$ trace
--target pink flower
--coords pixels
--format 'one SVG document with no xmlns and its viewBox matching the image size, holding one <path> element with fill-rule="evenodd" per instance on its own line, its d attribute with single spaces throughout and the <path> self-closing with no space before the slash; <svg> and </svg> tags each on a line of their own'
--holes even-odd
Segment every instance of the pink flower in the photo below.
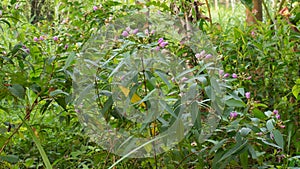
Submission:
<svg viewBox="0 0 300 169">
<path fill-rule="evenodd" d="M 205 59 L 209 59 L 213 57 L 212 56 L 211 54 L 207 54 L 205 57 Z"/>
<path fill-rule="evenodd" d="M 278 110 L 274 109 L 276 110 L 273 110 L 273 114 L 276 115 L 280 114 L 279 113 Z"/>
<path fill-rule="evenodd" d="M 187 77 L 183 77 L 181 80 L 181 82 L 184 82 L 188 80 L 188 78 Z"/>
<path fill-rule="evenodd" d="M 261 132 L 255 133 L 259 136 L 262 136 L 264 134 Z"/>
<path fill-rule="evenodd" d="M 251 76 L 250 76 L 245 79 L 248 80 L 249 80 L 253 77 Z"/>
<path fill-rule="evenodd" d="M 43 35 L 42 37 L 41 35 L 39 38 L 40 41 L 43 41 L 44 39 Z"/>
<path fill-rule="evenodd" d="M 223 77 L 224 78 L 226 78 L 230 76 L 230 74 L 229 73 L 225 73 Z"/>
<path fill-rule="evenodd" d="M 238 77 L 237 74 L 233 73 L 232 76 L 232 78 L 237 78 Z"/>
<path fill-rule="evenodd" d="M 282 128 L 285 128 L 285 125 L 281 125 L 278 127 Z"/>
<path fill-rule="evenodd" d="M 168 42 L 163 42 L 158 45 L 163 48 L 168 45 Z"/>
<path fill-rule="evenodd" d="M 153 30 L 149 33 L 153 35 L 155 32 L 155 30 Z"/>
<path fill-rule="evenodd" d="M 68 45 L 67 43 L 64 48 L 66 50 L 67 50 L 69 46 Z"/>
<path fill-rule="evenodd" d="M 159 38 L 158 40 L 158 44 L 160 44 L 165 40 L 163 38 Z"/>
<path fill-rule="evenodd" d="M 174 77 L 172 77 L 171 80 L 174 84 L 176 81 Z"/>
<path fill-rule="evenodd" d="M 156 46 L 155 51 L 159 51 L 160 50 L 160 46 Z"/>
<path fill-rule="evenodd" d="M 16 4 L 15 7 L 16 10 L 19 9 L 19 4 Z"/>
<path fill-rule="evenodd" d="M 97 6 L 93 6 L 93 10 L 95 11 L 99 9 L 98 8 Z"/>
<path fill-rule="evenodd" d="M 274 137 L 273 133 L 270 133 L 270 137 L 273 141 Z"/>
<path fill-rule="evenodd" d="M 249 99 L 250 99 L 251 92 L 250 94 L 250 92 L 246 92 L 245 95 L 246 98 Z"/>
<path fill-rule="evenodd" d="M 277 114 L 274 116 L 278 119 L 280 119 L 280 115 L 278 114 Z"/>
<path fill-rule="evenodd" d="M 30 49 L 29 49 L 25 46 L 23 44 L 22 48 L 23 48 L 25 52 L 29 54 L 30 53 Z"/>
<path fill-rule="evenodd" d="M 237 117 L 238 115 L 238 113 L 234 111 L 235 112 L 231 112 L 230 114 L 230 118 L 233 119 Z"/>
<path fill-rule="evenodd" d="M 147 28 L 144 32 L 145 35 L 149 35 L 149 30 Z"/>
<path fill-rule="evenodd" d="M 139 30 L 138 29 L 134 29 L 132 32 L 132 34 L 137 34 Z"/>
<path fill-rule="evenodd" d="M 126 37 L 130 35 L 129 34 L 127 31 L 123 31 L 122 34 L 122 36 Z"/>
<path fill-rule="evenodd" d="M 128 32 L 132 31 L 131 30 L 131 28 L 130 27 L 126 27 L 125 31 L 126 30 Z"/>
<path fill-rule="evenodd" d="M 53 39 L 54 41 L 58 41 L 58 37 L 56 36 L 54 36 Z"/>
<path fill-rule="evenodd" d="M 36 42 L 38 42 L 40 40 L 36 37 L 35 37 L 32 39 Z"/>
<path fill-rule="evenodd" d="M 224 70 L 219 70 L 219 75 L 222 76 L 224 74 Z"/>
<path fill-rule="evenodd" d="M 197 59 L 200 59 L 201 57 L 200 53 L 196 53 L 195 56 Z"/>
</svg>

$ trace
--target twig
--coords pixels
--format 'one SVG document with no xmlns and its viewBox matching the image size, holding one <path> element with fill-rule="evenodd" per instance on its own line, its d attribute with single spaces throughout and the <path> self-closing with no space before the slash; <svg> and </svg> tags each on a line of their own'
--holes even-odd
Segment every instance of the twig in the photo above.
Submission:
<svg viewBox="0 0 300 169">
<path fill-rule="evenodd" d="M 207 7 L 209 15 L 210 20 L 209 18 L 210 25 L 212 28 L 212 18 L 210 8 L 210 4 L 209 6 L 208 0 L 205 0 Z"/>
</svg>

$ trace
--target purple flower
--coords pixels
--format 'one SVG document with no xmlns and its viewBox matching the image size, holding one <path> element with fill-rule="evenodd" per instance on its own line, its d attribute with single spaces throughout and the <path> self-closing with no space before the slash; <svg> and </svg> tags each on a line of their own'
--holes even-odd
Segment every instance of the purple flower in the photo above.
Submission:
<svg viewBox="0 0 300 169">
<path fill-rule="evenodd" d="M 230 74 L 229 73 L 225 73 L 223 77 L 224 78 L 226 78 L 230 76 Z"/>
<path fill-rule="evenodd" d="M 273 110 L 273 114 L 276 115 L 280 114 L 279 113 L 278 110 L 274 109 L 276 110 Z"/>
<path fill-rule="evenodd" d="M 196 53 L 195 56 L 197 59 L 200 59 L 201 57 L 200 53 Z"/>
<path fill-rule="evenodd" d="M 187 77 L 183 77 L 181 80 L 181 82 L 184 82 L 188 80 L 188 78 Z"/>
<path fill-rule="evenodd" d="M 58 41 L 58 37 L 56 36 L 54 36 L 53 39 L 54 41 Z"/>
<path fill-rule="evenodd" d="M 253 77 L 251 76 L 250 76 L 245 79 L 248 80 L 249 80 Z"/>
<path fill-rule="evenodd" d="M 41 35 L 39 38 L 40 41 L 43 41 L 44 39 L 43 35 L 42 37 Z"/>
<path fill-rule="evenodd" d="M 168 45 L 168 42 L 163 42 L 158 45 L 163 48 Z"/>
<path fill-rule="evenodd" d="M 246 92 L 245 95 L 246 98 L 249 99 L 250 99 L 251 92 L 250 94 L 250 92 Z"/>
<path fill-rule="evenodd" d="M 280 119 L 280 115 L 278 114 L 277 114 L 274 116 L 278 119 Z"/>
<path fill-rule="evenodd" d="M 219 70 L 219 75 L 222 76 L 224 74 L 224 70 Z"/>
<path fill-rule="evenodd" d="M 200 52 L 201 57 L 203 57 L 205 54 L 206 53 L 204 49 L 203 51 Z"/>
<path fill-rule="evenodd" d="M 196 53 L 195 57 L 199 59 L 200 58 L 204 57 L 205 53 L 204 49 L 203 51 L 199 52 L 201 53 Z"/>
<path fill-rule="evenodd" d="M 281 125 L 278 127 L 282 128 L 285 128 L 285 125 Z"/>
<path fill-rule="evenodd" d="M 139 30 L 138 29 L 134 29 L 132 32 L 132 34 L 137 34 Z"/>
<path fill-rule="evenodd" d="M 237 74 L 233 73 L 232 76 L 232 78 L 237 78 L 238 77 Z"/>
<path fill-rule="evenodd" d="M 255 133 L 259 136 L 262 136 L 264 134 L 261 132 Z"/>
<path fill-rule="evenodd" d="M 144 31 L 145 35 L 149 35 L 149 30 L 147 29 Z"/>
<path fill-rule="evenodd" d="M 209 59 L 213 57 L 212 56 L 211 54 L 207 54 L 205 57 L 205 59 Z"/>
<path fill-rule="evenodd" d="M 99 9 L 98 8 L 97 6 L 93 6 L 93 10 L 95 11 Z"/>
<path fill-rule="evenodd" d="M 30 51 L 27 47 L 23 45 L 22 48 L 23 48 L 25 52 L 29 54 L 30 52 Z"/>
<path fill-rule="evenodd" d="M 158 40 L 158 44 L 160 44 L 165 40 L 163 38 L 159 38 Z"/>
<path fill-rule="evenodd" d="M 69 46 L 68 45 L 67 43 L 64 48 L 66 50 L 67 50 Z"/>
<path fill-rule="evenodd" d="M 174 77 L 172 77 L 171 80 L 174 84 L 176 81 Z"/>
<path fill-rule="evenodd" d="M 234 111 L 230 113 L 230 118 L 233 119 L 237 117 L 238 115 L 238 113 Z"/>
<path fill-rule="evenodd" d="M 160 46 L 156 46 L 155 51 L 159 51 L 160 50 Z"/>
<path fill-rule="evenodd" d="M 19 9 L 19 4 L 16 4 L 15 7 L 16 10 Z"/>
<path fill-rule="evenodd" d="M 255 32 L 253 30 L 251 33 L 252 36 L 255 36 Z"/>
<path fill-rule="evenodd" d="M 130 35 L 129 34 L 127 31 L 123 31 L 122 34 L 122 36 L 126 37 Z"/>
<path fill-rule="evenodd" d="M 29 54 L 30 53 L 30 49 L 26 48 L 28 49 L 25 49 L 25 52 Z"/>
<path fill-rule="evenodd" d="M 149 33 L 153 35 L 155 32 L 155 30 L 153 30 Z"/>
<path fill-rule="evenodd" d="M 131 30 L 131 28 L 130 27 L 126 27 L 125 31 L 126 30 L 128 32 L 132 31 Z"/>
<path fill-rule="evenodd" d="M 274 137 L 273 133 L 270 133 L 270 137 L 273 141 Z"/>
<path fill-rule="evenodd" d="M 40 40 L 36 37 L 35 37 L 32 39 L 36 42 L 38 42 Z"/>
</svg>

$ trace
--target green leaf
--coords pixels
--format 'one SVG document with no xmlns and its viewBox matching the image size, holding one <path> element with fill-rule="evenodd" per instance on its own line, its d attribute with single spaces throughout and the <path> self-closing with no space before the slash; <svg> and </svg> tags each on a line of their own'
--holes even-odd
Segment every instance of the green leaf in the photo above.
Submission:
<svg viewBox="0 0 300 169">
<path fill-rule="evenodd" d="M 55 97 L 56 104 L 57 102 L 59 106 L 60 105 L 65 111 L 67 111 L 67 107 L 65 106 L 67 106 L 66 99 L 65 97 L 58 97 L 56 99 Z"/>
<path fill-rule="evenodd" d="M 244 127 L 240 130 L 241 136 L 243 136 L 244 137 L 248 135 L 252 130 L 249 128 Z"/>
<path fill-rule="evenodd" d="M 74 60 L 76 55 L 75 52 L 72 52 L 68 57 L 66 60 L 65 64 L 63 68 L 63 70 L 65 70 L 69 67 L 70 67 L 71 64 Z"/>
<path fill-rule="evenodd" d="M 227 151 L 217 163 L 218 163 L 231 156 L 237 153 L 241 150 L 248 145 L 248 140 L 247 140 L 241 144 L 237 144 L 231 149 Z"/>
<path fill-rule="evenodd" d="M 216 150 L 218 150 L 224 143 L 225 142 L 228 140 L 227 138 L 222 140 L 221 141 L 214 145 L 214 147 L 211 147 L 213 148 L 209 151 L 209 155 L 210 154 Z"/>
<path fill-rule="evenodd" d="M 252 157 L 252 159 L 257 159 L 257 154 L 255 150 L 252 145 L 248 145 L 248 149 Z"/>
<path fill-rule="evenodd" d="M 0 158 L 1 161 L 5 161 L 11 163 L 17 163 L 19 161 L 19 157 L 15 155 L 4 155 L 6 156 L 1 155 Z"/>
<path fill-rule="evenodd" d="M 242 153 L 241 152 L 240 157 L 241 165 L 243 169 L 248 169 L 248 151 L 246 151 Z"/>
<path fill-rule="evenodd" d="M 264 119 L 266 117 L 263 112 L 256 108 L 255 107 L 252 111 L 252 112 L 254 116 L 255 117 L 259 119 Z"/>
<path fill-rule="evenodd" d="M 281 150 L 281 147 L 275 144 L 269 142 L 262 138 L 257 138 L 260 140 L 264 143 L 271 146 L 276 148 L 280 148 Z"/>
<path fill-rule="evenodd" d="M 51 92 L 50 92 L 49 96 L 52 97 L 53 97 L 59 94 L 63 94 L 68 96 L 69 94 L 59 89 L 55 90 Z"/>
<path fill-rule="evenodd" d="M 184 138 L 184 125 L 181 119 L 179 119 L 177 120 L 176 131 L 177 139 L 180 140 L 183 138 Z"/>
<path fill-rule="evenodd" d="M 281 131 L 275 130 L 274 129 L 273 133 L 276 144 L 280 147 L 282 148 L 280 149 L 284 149 L 284 142 L 282 134 L 279 132 Z"/>
<path fill-rule="evenodd" d="M 273 119 L 269 119 L 266 123 L 266 128 L 267 126 L 268 131 L 272 132 L 274 128 L 273 122 L 275 121 Z"/>
<path fill-rule="evenodd" d="M 241 0 L 241 3 L 244 4 L 247 8 L 251 10 L 253 7 L 253 5 L 252 0 Z"/>
<path fill-rule="evenodd" d="M 268 117 L 272 117 L 270 116 L 274 113 L 271 111 L 267 111 L 263 113 Z"/>
<path fill-rule="evenodd" d="M 168 87 L 170 90 L 171 86 L 167 78 L 165 73 L 159 70 L 155 70 L 155 71 L 157 74 L 163 81 Z"/>
<path fill-rule="evenodd" d="M 257 107 L 261 107 L 268 108 L 268 106 L 264 104 L 260 103 L 254 103 L 254 105 L 252 106 Z"/>
<path fill-rule="evenodd" d="M 46 169 L 52 169 L 52 167 L 47 155 L 46 154 L 39 139 L 37 137 L 31 127 L 24 121 L 23 121 L 26 126 L 28 129 L 29 133 L 31 136 L 34 142 L 37 147 L 38 151 L 39 149 L 40 154 L 42 157 L 44 163 L 46 167 Z"/>
<path fill-rule="evenodd" d="M 242 101 L 237 100 L 233 99 L 229 99 L 231 100 L 226 100 L 225 103 L 227 106 L 234 107 L 244 107 L 247 105 Z"/>
<path fill-rule="evenodd" d="M 11 93 L 13 95 L 20 98 L 21 99 L 25 99 L 25 88 L 21 85 L 17 84 L 13 84 L 10 88 L 9 86 L 9 90 Z"/>
<path fill-rule="evenodd" d="M 292 91 L 293 95 L 297 98 L 295 99 L 298 99 L 300 91 L 300 85 L 297 84 L 293 86 Z"/>
</svg>

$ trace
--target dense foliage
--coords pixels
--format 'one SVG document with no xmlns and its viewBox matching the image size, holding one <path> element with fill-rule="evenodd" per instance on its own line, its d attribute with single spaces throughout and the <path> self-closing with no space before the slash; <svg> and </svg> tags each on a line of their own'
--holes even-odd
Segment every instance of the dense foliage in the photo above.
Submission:
<svg viewBox="0 0 300 169">
<path fill-rule="evenodd" d="M 0 33 L 2 40 L 0 44 L 0 113 L 1 117 L 0 130 L 0 168 L 163 168 L 285 168 L 300 167 L 300 48 L 299 44 L 300 32 L 300 3 L 289 1 L 278 6 L 286 10 L 266 8 L 268 14 L 264 21 L 248 26 L 242 13 L 246 7 L 237 2 L 237 10 L 233 13 L 227 11 L 211 20 L 203 14 L 214 15 L 205 3 L 198 4 L 181 1 L 160 2 L 162 1 L 121 2 L 107 0 L 99 2 L 76 0 L 50 1 L 46 0 L 41 2 L 34 7 L 32 1 L 3 0 L 0 4 Z M 224 68 L 217 71 L 217 77 L 225 83 L 224 110 L 220 116 L 220 123 L 210 137 L 203 142 L 199 138 L 200 125 L 196 124 L 180 143 L 169 151 L 151 158 L 124 158 L 106 151 L 93 140 L 83 126 L 79 108 L 74 105 L 74 92 L 73 88 L 74 68 L 82 51 L 89 43 L 89 39 L 103 26 L 115 21 L 119 18 L 147 10 L 186 17 L 186 11 L 191 11 L 188 20 L 211 40 L 211 46 L 201 47 L 207 54 L 195 52 L 174 38 L 167 36 L 162 43 L 159 39 L 166 36 L 158 32 L 136 32 L 129 35 L 134 29 L 127 32 L 120 32 L 125 40 L 121 40 L 109 51 L 119 56 L 109 64 L 108 71 L 100 71 L 98 84 L 99 90 L 109 91 L 112 83 L 109 74 L 126 55 L 135 53 L 137 48 L 153 48 L 158 51 L 165 48 L 192 65 L 193 70 L 200 70 L 205 63 L 200 60 L 209 59 L 211 53 Z M 105 107 L 98 106 L 107 119 L 116 118 L 108 122 L 119 127 L 129 126 L 134 133 L 140 129 L 117 113 L 109 101 L 110 95 L 103 95 L 99 100 Z M 177 93 L 177 97 L 171 98 L 180 100 L 178 88 L 172 84 L 173 79 L 166 80 L 162 74 L 153 75 L 148 71 L 150 77 L 139 89 L 141 95 L 146 90 L 153 91 L 156 83 L 161 85 L 161 89 L 169 93 Z M 203 79 L 208 72 L 191 72 L 196 79 Z M 211 85 L 202 86 L 199 84 L 197 89 L 205 91 Z M 163 116 L 165 123 L 175 117 Z M 100 62 L 105 62 L 111 58 L 102 57 Z M 163 131 L 163 127 L 158 125 L 156 130 Z M 201 108 L 201 112 L 209 111 L 209 108 Z M 136 89 L 127 95 L 133 95 Z M 140 110 L 144 107 L 135 106 Z M 204 98 L 211 98 L 208 94 Z"/>
</svg>

